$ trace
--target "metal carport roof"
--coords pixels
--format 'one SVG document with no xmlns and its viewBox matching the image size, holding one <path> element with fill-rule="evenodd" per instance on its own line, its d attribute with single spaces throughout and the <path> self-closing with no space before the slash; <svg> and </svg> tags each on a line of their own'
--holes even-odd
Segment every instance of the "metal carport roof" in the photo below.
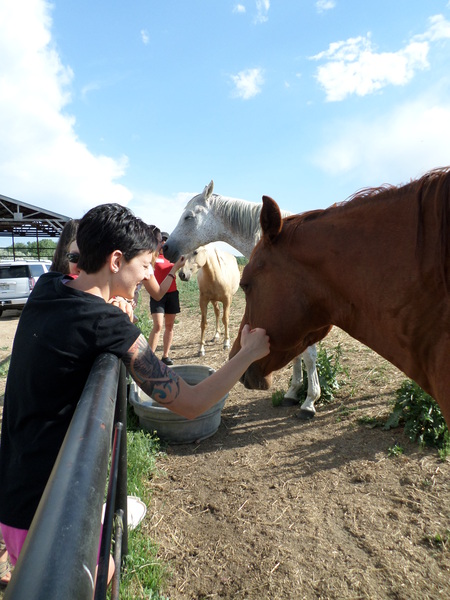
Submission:
<svg viewBox="0 0 450 600">
<path fill-rule="evenodd" d="M 0 237 L 11 237 L 14 244 L 14 238 L 26 237 L 43 238 L 58 238 L 65 224 L 70 218 L 8 197 L 0 194 Z"/>
</svg>

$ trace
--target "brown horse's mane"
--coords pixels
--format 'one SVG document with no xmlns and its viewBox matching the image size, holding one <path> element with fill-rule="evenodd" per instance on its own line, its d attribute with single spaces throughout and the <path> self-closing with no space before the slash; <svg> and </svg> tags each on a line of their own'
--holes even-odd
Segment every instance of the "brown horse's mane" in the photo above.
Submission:
<svg viewBox="0 0 450 600">
<path fill-rule="evenodd" d="M 362 205 L 372 200 L 382 201 L 387 200 L 401 192 L 407 194 L 416 199 L 417 221 L 417 232 L 416 251 L 419 258 L 424 236 L 424 212 L 427 204 L 434 203 L 434 210 L 439 220 L 439 242 L 437 246 L 437 258 L 441 277 L 444 283 L 446 292 L 448 292 L 447 280 L 450 233 L 450 167 L 433 169 L 421 177 L 408 183 L 397 186 L 386 184 L 373 188 L 363 188 L 344 201 L 335 204 L 325 209 L 318 209 L 287 217 L 283 221 L 294 226 L 291 234 L 303 223 L 321 218 L 334 212 L 346 210 Z"/>
</svg>

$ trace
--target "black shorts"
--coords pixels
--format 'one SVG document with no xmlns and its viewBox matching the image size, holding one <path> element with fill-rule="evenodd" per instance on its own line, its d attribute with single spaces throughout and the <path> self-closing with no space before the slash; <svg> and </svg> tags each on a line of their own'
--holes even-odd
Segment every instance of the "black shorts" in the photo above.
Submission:
<svg viewBox="0 0 450 600">
<path fill-rule="evenodd" d="M 150 297 L 150 313 L 176 314 L 180 313 L 179 294 L 178 290 L 166 293 L 161 300 L 157 301 Z"/>
</svg>

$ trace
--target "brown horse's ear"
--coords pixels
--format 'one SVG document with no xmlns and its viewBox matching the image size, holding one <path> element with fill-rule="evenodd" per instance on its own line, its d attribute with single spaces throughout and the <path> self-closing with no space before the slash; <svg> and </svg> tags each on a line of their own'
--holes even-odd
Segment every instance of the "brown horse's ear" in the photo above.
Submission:
<svg viewBox="0 0 450 600">
<path fill-rule="evenodd" d="M 268 236 L 269 240 L 273 242 L 282 230 L 282 219 L 279 207 L 273 199 L 267 196 L 262 196 L 263 205 L 260 216 L 260 223 L 264 236 Z"/>
</svg>

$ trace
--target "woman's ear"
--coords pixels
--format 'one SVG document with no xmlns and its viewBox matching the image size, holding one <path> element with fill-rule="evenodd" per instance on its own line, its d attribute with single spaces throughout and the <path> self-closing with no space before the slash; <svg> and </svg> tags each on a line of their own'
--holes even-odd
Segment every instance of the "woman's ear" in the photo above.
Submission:
<svg viewBox="0 0 450 600">
<path fill-rule="evenodd" d="M 122 264 L 123 260 L 123 255 L 121 251 L 119 250 L 114 250 L 109 257 L 109 266 L 111 270 L 112 273 L 118 273 Z"/>
</svg>

